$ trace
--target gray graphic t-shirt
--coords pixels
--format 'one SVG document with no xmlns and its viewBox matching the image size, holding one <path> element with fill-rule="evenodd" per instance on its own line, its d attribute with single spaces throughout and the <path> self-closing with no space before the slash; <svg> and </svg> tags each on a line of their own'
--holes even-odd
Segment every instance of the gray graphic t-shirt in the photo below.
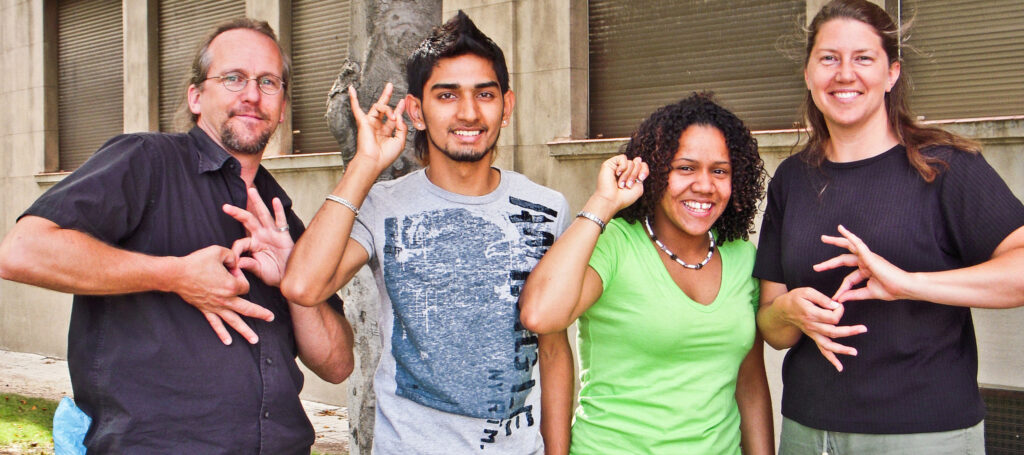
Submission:
<svg viewBox="0 0 1024 455">
<path fill-rule="evenodd" d="M 565 227 L 568 204 L 561 194 L 534 183 L 517 173 L 502 170 L 499 187 L 487 196 L 471 197 L 450 193 L 430 183 L 422 169 L 403 178 L 374 185 L 362 207 L 351 236 L 370 253 L 370 264 L 381 296 L 380 319 L 383 352 L 374 379 L 377 406 L 373 445 L 375 453 L 464 453 L 471 450 L 493 453 L 523 454 L 541 452 L 537 336 L 520 326 L 517 298 L 528 273 Z"/>
</svg>

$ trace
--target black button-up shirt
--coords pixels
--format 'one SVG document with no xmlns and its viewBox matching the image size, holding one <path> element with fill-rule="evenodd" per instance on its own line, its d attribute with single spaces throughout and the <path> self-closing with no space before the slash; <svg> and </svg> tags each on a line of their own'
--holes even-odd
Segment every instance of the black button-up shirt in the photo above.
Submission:
<svg viewBox="0 0 1024 455">
<path fill-rule="evenodd" d="M 200 311 L 172 293 L 152 292 L 110 296 L 75 295 L 69 332 L 68 361 L 76 402 L 94 420 L 85 441 L 90 453 L 308 453 L 315 436 L 298 397 L 304 379 L 295 362 L 297 352 L 288 304 L 279 291 L 246 273 L 251 292 L 241 297 L 272 310 L 276 318 L 272 322 L 243 318 L 261 340 L 252 346 L 236 333 L 228 347 L 220 341 Z M 44 217 L 64 228 L 79 230 L 117 247 L 156 256 L 183 256 L 210 245 L 228 246 L 246 234 L 243 226 L 221 210 L 224 203 L 246 208 L 247 195 L 240 164 L 197 127 L 187 134 L 144 133 L 118 136 L 104 145 L 92 158 L 36 201 L 24 214 Z M 291 209 L 291 202 L 269 172 L 260 167 L 254 183 L 268 207 L 273 196 L 283 200 L 292 236 L 297 239 L 304 227 Z M 340 300 L 332 298 L 332 306 L 340 312 Z"/>
</svg>

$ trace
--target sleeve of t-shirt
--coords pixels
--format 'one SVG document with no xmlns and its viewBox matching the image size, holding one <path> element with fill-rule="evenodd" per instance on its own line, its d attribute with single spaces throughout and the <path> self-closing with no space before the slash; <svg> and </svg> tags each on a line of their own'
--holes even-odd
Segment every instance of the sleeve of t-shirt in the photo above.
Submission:
<svg viewBox="0 0 1024 455">
<path fill-rule="evenodd" d="M 768 186 L 766 206 L 759 234 L 755 261 L 752 276 L 773 282 L 784 283 L 784 278 L 781 265 L 781 225 L 784 212 L 782 192 L 781 188 L 785 181 L 784 172 L 781 165 Z"/>
<path fill-rule="evenodd" d="M 613 222 L 608 223 L 606 231 L 600 235 L 594 249 L 589 262 L 589 266 L 595 270 L 602 279 L 602 292 L 606 290 L 609 283 L 611 283 L 617 271 L 619 253 L 619 249 L 625 239 L 625 233 L 622 226 L 627 224 L 620 220 L 613 220 Z"/>
<path fill-rule="evenodd" d="M 375 184 L 371 189 L 368 194 L 359 210 L 359 214 L 356 218 L 351 231 L 350 238 L 358 243 L 364 248 L 368 255 L 371 262 L 375 256 L 375 251 L 373 237 L 373 228 L 376 224 L 375 221 L 378 214 L 378 207 L 380 204 L 379 186 Z"/>
<path fill-rule="evenodd" d="M 1002 179 L 980 154 L 953 152 L 949 159 L 949 167 L 938 177 L 942 179 L 940 194 L 944 222 L 953 244 L 966 266 L 976 265 L 989 259 L 996 248 L 1009 234 L 1024 225 L 1024 207 Z"/>
<path fill-rule="evenodd" d="M 565 197 L 559 194 L 558 215 L 556 230 L 556 238 L 561 236 L 571 223 L 574 218 L 570 212 L 569 204 Z"/>
<path fill-rule="evenodd" d="M 152 171 L 161 167 L 155 150 L 147 150 L 145 137 L 138 135 L 122 135 L 111 139 L 78 169 L 63 179 L 34 202 L 21 216 L 38 216 L 50 220 L 62 228 L 78 230 L 108 243 L 115 245 L 135 231 L 143 218 L 151 194 L 159 185 L 160 173 Z"/>
</svg>

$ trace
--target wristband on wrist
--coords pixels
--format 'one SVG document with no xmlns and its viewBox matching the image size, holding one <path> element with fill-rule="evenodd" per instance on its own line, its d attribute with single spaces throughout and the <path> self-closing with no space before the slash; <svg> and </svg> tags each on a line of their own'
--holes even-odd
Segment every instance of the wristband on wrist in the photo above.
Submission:
<svg viewBox="0 0 1024 455">
<path fill-rule="evenodd" d="M 352 203 L 346 199 L 329 193 L 326 197 L 326 200 L 335 202 L 349 209 L 353 212 L 357 218 L 359 214 L 359 209 Z"/>
<path fill-rule="evenodd" d="M 596 215 L 590 212 L 585 211 L 581 211 L 575 216 L 578 218 L 584 218 L 594 222 L 600 227 L 600 232 L 603 233 L 606 227 L 606 223 L 600 218 Z"/>
</svg>

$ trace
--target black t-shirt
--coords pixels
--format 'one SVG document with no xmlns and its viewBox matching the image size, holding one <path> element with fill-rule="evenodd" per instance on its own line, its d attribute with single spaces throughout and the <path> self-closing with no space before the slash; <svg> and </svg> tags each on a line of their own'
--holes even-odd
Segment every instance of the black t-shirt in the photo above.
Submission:
<svg viewBox="0 0 1024 455">
<path fill-rule="evenodd" d="M 907 160 L 904 147 L 898 146 L 882 154 L 860 161 L 844 163 L 824 162 L 819 169 L 809 166 L 798 154 L 782 162 L 770 184 L 754 272 L 757 278 L 783 283 L 790 289 L 809 286 L 831 297 L 851 267 L 816 273 L 811 266 L 848 251 L 820 242 L 822 234 L 837 236 L 840 223 L 864 240 L 870 249 L 906 271 L 917 272 L 956 269 L 984 262 L 1008 235 L 1024 224 L 1024 207 L 981 156 L 936 146 L 924 151 L 950 164 L 932 183 L 925 182 Z M 841 374 L 823 357 L 812 340 L 804 335 L 787 353 L 783 366 L 783 415 L 809 427 L 833 431 L 883 434 L 945 431 L 973 426 L 985 417 L 977 383 L 977 349 L 970 309 L 924 302 L 867 300 L 846 302 L 841 325 L 865 324 L 867 333 L 836 340 L 859 350 L 857 357 L 840 356 L 845 368 Z"/>
<path fill-rule="evenodd" d="M 235 333 L 230 347 L 221 343 L 200 311 L 172 293 L 150 292 L 109 296 L 75 295 L 68 338 L 68 363 L 77 404 L 94 419 L 85 443 L 91 453 L 153 452 L 160 453 L 308 453 L 315 436 L 298 397 L 304 379 L 295 362 L 297 352 L 288 304 L 277 289 L 246 273 L 251 292 L 241 297 L 274 311 L 272 323 L 242 317 L 260 338 L 254 346 Z M 239 163 L 198 128 L 184 134 L 145 133 L 117 136 L 104 145 L 90 160 L 39 198 L 24 214 L 44 217 L 64 228 L 79 230 L 119 248 L 157 256 L 183 256 L 210 245 L 230 246 L 245 235 L 243 226 L 220 209 L 224 203 L 246 208 L 247 195 Z M 283 200 L 292 237 L 298 238 L 304 226 L 291 209 L 291 201 L 271 175 L 261 166 L 254 183 L 268 207 L 274 196 Z M 331 306 L 341 312 L 340 301 L 334 297 Z"/>
</svg>

